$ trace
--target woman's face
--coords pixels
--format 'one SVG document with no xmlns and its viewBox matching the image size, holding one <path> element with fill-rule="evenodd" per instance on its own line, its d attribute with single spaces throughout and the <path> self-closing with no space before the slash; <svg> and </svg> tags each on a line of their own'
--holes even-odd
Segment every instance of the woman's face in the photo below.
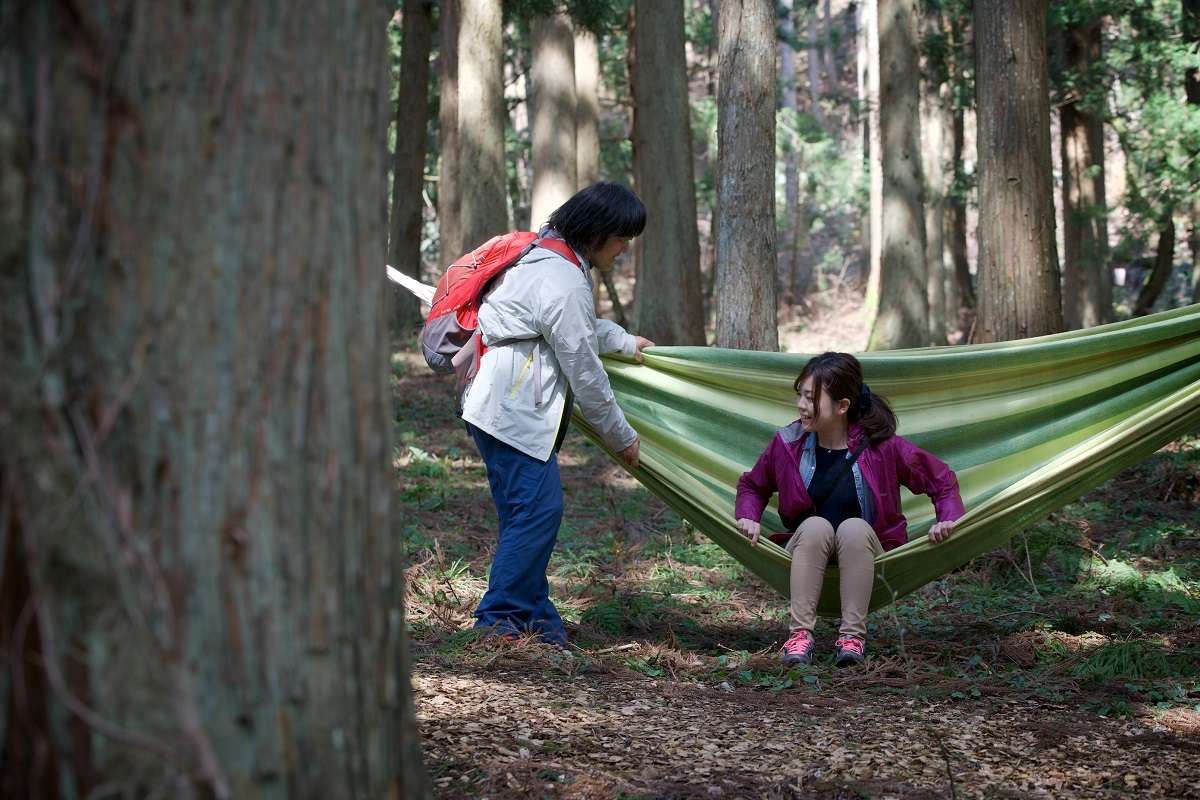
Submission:
<svg viewBox="0 0 1200 800">
<path fill-rule="evenodd" d="M 626 251 L 632 241 L 632 237 L 611 236 L 588 258 L 592 266 L 601 271 L 607 272 L 611 270 L 616 259 Z"/>
<path fill-rule="evenodd" d="M 831 399 L 828 391 L 821 391 L 818 405 L 814 404 L 815 385 L 814 378 L 810 375 L 804 381 L 799 392 L 797 404 L 800 420 L 805 430 L 810 432 L 819 429 L 827 430 L 845 423 L 850 401 L 844 399 L 834 403 Z"/>
</svg>

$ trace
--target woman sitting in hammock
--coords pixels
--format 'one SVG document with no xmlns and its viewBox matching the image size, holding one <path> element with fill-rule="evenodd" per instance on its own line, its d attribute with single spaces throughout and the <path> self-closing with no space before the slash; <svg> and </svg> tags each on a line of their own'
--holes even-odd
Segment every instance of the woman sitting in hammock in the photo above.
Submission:
<svg viewBox="0 0 1200 800">
<path fill-rule="evenodd" d="M 884 398 L 873 395 L 863 382 L 861 364 L 850 354 L 829 352 L 809 360 L 793 385 L 798 395 L 799 419 L 776 434 L 751 471 L 744 473 L 738 481 L 735 512 L 738 528 L 757 545 L 761 515 L 773 493 L 779 492 L 778 512 L 790 534 L 774 534 L 770 538 L 791 552 L 791 635 L 781 650 L 787 664 L 811 663 L 817 604 L 827 564 L 834 561 L 839 565 L 842 620 L 836 647 L 837 666 L 860 664 L 865 658 L 866 618 L 874 582 L 874 557 L 907 542 L 906 520 L 900 509 L 900 485 L 932 497 L 938 520 L 928 534 L 935 543 L 948 537 L 964 511 L 955 474 L 945 463 L 896 434 L 897 420 Z"/>
</svg>

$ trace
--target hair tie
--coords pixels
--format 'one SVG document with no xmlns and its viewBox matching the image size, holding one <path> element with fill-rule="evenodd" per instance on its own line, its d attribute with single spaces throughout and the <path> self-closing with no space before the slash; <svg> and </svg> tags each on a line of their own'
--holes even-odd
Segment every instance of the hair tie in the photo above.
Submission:
<svg viewBox="0 0 1200 800">
<path fill-rule="evenodd" d="M 864 382 L 861 386 L 858 401 L 858 408 L 860 415 L 867 413 L 871 409 L 873 402 L 872 395 L 868 385 Z"/>
</svg>

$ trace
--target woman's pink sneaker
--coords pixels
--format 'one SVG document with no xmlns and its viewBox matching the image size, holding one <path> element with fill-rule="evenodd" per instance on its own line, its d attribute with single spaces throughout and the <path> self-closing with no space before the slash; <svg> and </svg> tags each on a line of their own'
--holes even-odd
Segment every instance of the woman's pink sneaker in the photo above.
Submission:
<svg viewBox="0 0 1200 800">
<path fill-rule="evenodd" d="M 784 644 L 782 648 L 782 658 L 785 664 L 811 664 L 814 639 L 809 631 L 801 629 L 793 632 L 791 636 Z"/>
<path fill-rule="evenodd" d="M 865 659 L 865 643 L 861 640 L 851 637 L 839 638 L 835 643 L 836 652 L 835 659 L 836 666 L 841 667 L 851 666 L 863 663 Z"/>
</svg>

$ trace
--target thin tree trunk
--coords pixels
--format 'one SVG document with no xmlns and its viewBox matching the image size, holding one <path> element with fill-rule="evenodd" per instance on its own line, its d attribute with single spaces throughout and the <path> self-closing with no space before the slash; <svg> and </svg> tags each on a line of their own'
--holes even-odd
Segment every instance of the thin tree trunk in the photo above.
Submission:
<svg viewBox="0 0 1200 800">
<path fill-rule="evenodd" d="M 683 4 L 650 0 L 636 0 L 633 48 L 636 54 L 631 82 L 634 105 L 633 145 L 635 188 L 647 208 L 648 218 L 654 221 L 636 242 L 636 331 L 659 344 L 705 344 L 705 336 L 699 265 L 699 251 L 688 100 Z"/>
<path fill-rule="evenodd" d="M 947 344 L 947 309 L 945 289 L 947 283 L 944 254 L 944 209 L 947 190 L 944 165 L 946 131 L 944 125 L 943 103 L 947 101 L 945 65 L 930 58 L 923 72 L 930 77 L 923 84 L 921 99 L 921 124 L 924 172 L 926 180 L 925 224 L 926 242 L 926 260 L 929 342 L 935 345 Z M 937 13 L 927 13 L 925 18 L 931 30 L 937 30 L 940 24 Z"/>
<path fill-rule="evenodd" d="M 512 168 L 506 163 L 507 204 L 511 214 L 511 225 L 514 229 L 527 230 L 533 226 L 531 209 L 533 180 L 532 127 L 532 96 L 531 89 L 532 55 L 531 48 L 523 45 L 514 25 L 510 25 L 506 36 L 506 46 L 514 50 L 514 58 L 504 60 L 503 67 L 505 91 L 505 106 L 511 111 L 504 116 L 505 128 L 505 140 L 516 143 L 511 154 Z M 505 152 L 506 159 L 511 156 Z"/>
<path fill-rule="evenodd" d="M 458 44 L 459 64 L 459 125 L 460 163 L 465 170 L 469 169 L 471 189 L 460 193 L 461 233 L 464 249 L 474 247 L 509 228 L 506 194 L 504 147 L 505 117 L 502 56 L 503 50 L 501 0 L 460 0 L 461 13 Z"/>
<path fill-rule="evenodd" d="M 870 238 L 869 243 L 869 271 L 864 303 L 864 316 L 867 329 L 872 331 L 879 311 L 882 249 L 883 199 L 883 156 L 881 136 L 880 115 L 879 0 L 865 0 L 866 15 L 867 65 L 866 99 L 867 117 L 867 157 L 869 173 L 869 200 L 868 211 Z"/>
<path fill-rule="evenodd" d="M 1192 271 L 1191 282 L 1192 290 L 1191 303 L 1200 303 L 1200 197 L 1194 197 L 1190 208 L 1189 231 L 1189 245 L 1192 261 Z M 1200 42 L 1200 0 L 1182 0 L 1182 23 L 1183 39 L 1195 53 Z M 1192 67 L 1185 71 L 1185 88 L 1188 105 L 1200 106 L 1200 69 Z"/>
<path fill-rule="evenodd" d="M 965 134 L 964 109 L 961 102 L 952 101 L 946 110 L 950 117 L 950 196 L 946 205 L 947 250 L 950 261 L 952 291 L 948 291 L 949 307 L 956 320 L 963 309 L 975 309 L 976 301 L 969 266 L 967 242 L 967 206 L 964 165 Z M 964 33 L 959 16 L 947 14 L 945 30 L 949 41 L 951 84 L 962 83 L 965 66 L 962 59 Z"/>
<path fill-rule="evenodd" d="M 1133 311 L 1133 316 L 1142 316 L 1150 313 L 1167 283 L 1173 268 L 1176 242 L 1176 228 L 1173 217 L 1169 210 L 1165 216 L 1162 228 L 1160 229 L 1153 268 L 1139 292 Z"/>
<path fill-rule="evenodd" d="M 788 246 L 784 250 L 784 272 L 789 276 L 783 299 L 790 307 L 796 303 L 796 278 L 800 256 L 797 250 L 797 230 L 800 223 L 798 152 L 798 137 L 784 143 L 783 150 L 785 169 L 786 228 L 784 234 Z M 793 47 L 795 32 L 793 0 L 782 0 L 779 4 L 781 39 L 778 44 L 779 81 L 781 90 L 782 107 L 790 112 L 794 120 L 798 109 L 795 51 Z"/>
<path fill-rule="evenodd" d="M 864 0 L 853 5 L 851 18 L 856 20 L 854 39 L 856 46 L 856 112 L 858 116 L 860 141 L 857 178 L 867 173 L 869 182 L 870 160 L 870 119 L 868 90 L 869 50 L 868 38 L 869 32 L 869 0 Z M 859 280 L 865 285 L 869 280 L 871 269 L 871 213 L 869 192 L 867 209 L 859 217 L 859 229 L 860 251 L 858 261 Z"/>
<path fill-rule="evenodd" d="M 719 24 L 718 176 L 717 197 L 721 220 L 716 235 L 716 344 L 721 347 L 778 351 L 776 312 L 774 178 L 775 156 L 774 116 L 775 96 L 775 17 L 773 0 L 732 0 L 722 7 Z"/>
<path fill-rule="evenodd" d="M 947 226 L 949 239 L 948 248 L 956 300 L 951 305 L 951 309 L 976 309 L 977 299 L 970 271 L 967 240 L 967 199 L 961 188 L 963 181 L 956 179 L 954 183 L 955 188 L 947 205 Z M 963 176 L 964 126 L 962 109 L 955 109 L 952 127 L 952 162 L 955 176 Z"/>
<path fill-rule="evenodd" d="M 600 276 L 610 299 L 614 320 L 622 327 L 628 327 L 629 325 L 626 312 L 612 278 L 612 271 L 605 271 L 595 270 Z"/>
<path fill-rule="evenodd" d="M 882 153 L 883 208 L 881 236 L 881 264 L 878 311 L 871 330 L 868 346 L 871 350 L 926 346 L 929 342 L 930 314 L 927 292 L 926 244 L 919 120 L 919 74 L 916 0 L 878 0 L 880 84 L 879 104 Z"/>
<path fill-rule="evenodd" d="M 575 193 L 577 185 L 576 131 L 570 122 L 576 119 L 577 109 L 575 83 L 574 37 L 569 19 L 563 14 L 536 17 L 533 22 L 533 58 L 531 75 L 533 180 L 531 210 L 531 230 L 540 229 L 552 212 Z"/>
<path fill-rule="evenodd" d="M 421 233 L 423 217 L 423 182 L 426 144 L 424 134 L 428 117 L 429 60 L 432 42 L 432 0 L 404 0 L 401 73 L 396 110 L 396 142 L 394 161 L 388 262 L 402 273 L 421 280 Z M 409 293 L 396 287 L 391 290 L 393 294 L 392 331 L 399 336 L 408 336 L 421 321 L 419 302 Z"/>
<path fill-rule="evenodd" d="M 441 50 L 439 57 L 439 128 L 440 162 L 438 189 L 439 263 L 444 268 L 465 251 L 462 237 L 459 171 L 458 98 L 458 62 L 459 0 L 439 0 L 439 38 Z"/>
<path fill-rule="evenodd" d="M 581 189 L 599 180 L 599 160 L 600 154 L 599 131 L 599 102 L 600 66 L 597 36 L 591 32 L 580 30 L 574 34 L 574 54 L 576 105 L 575 132 L 576 152 L 576 188 Z M 593 269 L 592 274 L 593 297 L 596 313 L 600 312 L 600 272 Z"/>
<path fill-rule="evenodd" d="M 833 27 L 833 18 L 830 0 L 824 0 L 823 25 L 823 58 L 825 70 L 825 86 L 830 93 L 837 94 L 839 89 L 839 78 L 836 66 L 836 51 Z"/>
<path fill-rule="evenodd" d="M 974 11 L 980 196 L 977 341 L 1003 341 L 1062 331 L 1062 308 L 1055 236 L 1055 211 L 1052 196 L 1046 49 L 1046 0 L 976 0 Z"/>
<path fill-rule="evenodd" d="M 1071 329 L 1092 327 L 1112 320 L 1112 287 L 1108 262 L 1107 211 L 1105 201 L 1105 164 L 1103 122 L 1100 117 L 1081 107 L 1078 98 L 1072 98 L 1060 107 L 1064 260 L 1063 290 L 1064 324 Z M 1102 57 L 1101 24 L 1098 20 L 1088 26 L 1070 26 L 1063 32 L 1065 68 L 1075 76 L 1086 77 L 1091 66 Z"/>
<path fill-rule="evenodd" d="M 20 199 L 0 218 L 0 338 L 5 374 L 0 384 L 0 529 L 18 541 L 28 581 L 19 624 L 38 641 L 40 659 L 27 668 L 24 702 L 50 709 L 60 788 L 75 786 L 82 769 L 111 797 L 427 797 L 403 648 L 403 551 L 393 528 L 387 296 L 384 287 L 389 80 L 386 7 L 376 3 L 313 4 L 301 13 L 256 13 L 253 6 L 196 3 L 189 14 L 162 3 L 135 0 L 108 14 L 89 4 L 29 4 L 0 43 L 0 146 L 7 196 Z M 77 746 L 76 723 L 84 723 L 93 764 Z M 0 737 L 23 736 L 7 717 Z"/>
<path fill-rule="evenodd" d="M 825 127 L 825 116 L 821 101 L 824 94 L 820 75 L 821 63 L 821 42 L 819 28 L 819 11 L 815 6 L 806 10 L 807 21 L 806 26 L 807 48 L 805 56 L 809 79 L 810 101 L 810 113 L 821 127 Z"/>
<path fill-rule="evenodd" d="M 600 154 L 599 131 L 599 105 L 600 65 L 597 39 L 594 33 L 579 31 L 574 36 L 575 58 L 576 120 L 575 124 L 577 167 L 577 188 L 581 189 L 599 180 L 599 158 Z"/>
</svg>

